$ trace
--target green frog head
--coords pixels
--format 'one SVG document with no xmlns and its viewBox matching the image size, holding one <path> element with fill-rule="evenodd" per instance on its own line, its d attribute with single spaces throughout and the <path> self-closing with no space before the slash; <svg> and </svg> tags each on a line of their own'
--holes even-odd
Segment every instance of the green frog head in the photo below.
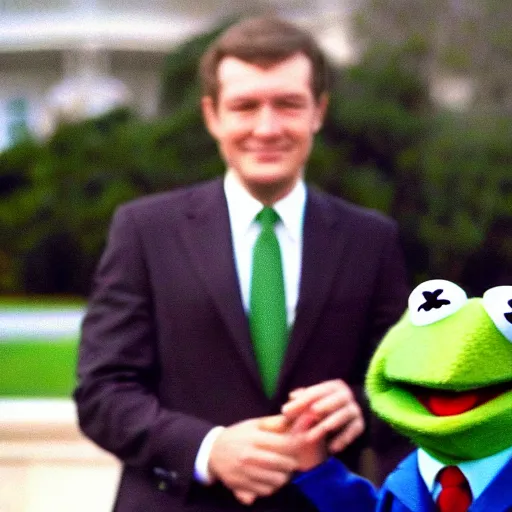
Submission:
<svg viewBox="0 0 512 512">
<path fill-rule="evenodd" d="M 388 331 L 372 358 L 366 379 L 366 389 L 373 411 L 390 425 L 440 461 L 448 463 L 479 459 L 496 453 L 512 446 L 512 286 L 493 287 L 480 298 L 468 299 L 464 290 L 452 282 L 441 280 L 432 280 L 421 284 L 411 293 L 407 310 L 397 324 Z"/>
</svg>

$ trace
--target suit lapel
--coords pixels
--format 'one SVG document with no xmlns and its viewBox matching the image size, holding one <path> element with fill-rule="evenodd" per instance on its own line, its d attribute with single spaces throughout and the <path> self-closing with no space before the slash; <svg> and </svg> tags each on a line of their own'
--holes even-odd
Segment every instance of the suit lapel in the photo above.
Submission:
<svg viewBox="0 0 512 512">
<path fill-rule="evenodd" d="M 279 379 L 278 388 L 283 385 L 311 335 L 323 307 L 328 297 L 335 273 L 340 264 L 341 256 L 346 239 L 339 217 L 339 213 L 315 190 L 308 188 L 308 192 L 304 222 L 302 267 L 298 302 L 296 310 L 296 316 L 282 370 Z"/>
<path fill-rule="evenodd" d="M 478 512 L 486 512 L 490 511 L 497 512 L 507 512 L 512 510 L 512 490 L 510 483 L 512 480 L 512 460 L 510 460 L 501 470 L 491 482 L 484 490 L 482 494 L 476 499 L 470 508 L 471 511 Z"/>
<path fill-rule="evenodd" d="M 406 510 L 417 512 L 435 512 L 435 504 L 418 470 L 417 455 L 417 451 L 415 451 L 404 459 L 388 477 L 384 484 L 384 488 L 390 491 L 395 497 L 399 501 L 403 504 Z"/>
<path fill-rule="evenodd" d="M 222 180 L 219 179 L 192 190 L 180 231 L 192 263 L 196 269 L 230 333 L 237 348 L 251 375 L 261 388 L 261 382 L 256 362 L 253 354 L 247 318 L 243 306 L 238 279 L 235 267 L 229 217 Z"/>
</svg>

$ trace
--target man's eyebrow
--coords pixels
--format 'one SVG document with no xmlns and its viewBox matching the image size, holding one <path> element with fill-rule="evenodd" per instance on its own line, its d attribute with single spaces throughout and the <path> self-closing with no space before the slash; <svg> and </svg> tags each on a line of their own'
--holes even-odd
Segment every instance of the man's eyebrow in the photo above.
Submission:
<svg viewBox="0 0 512 512">
<path fill-rule="evenodd" d="M 269 100 L 277 100 L 279 101 L 284 100 L 303 101 L 306 99 L 304 94 L 297 92 L 280 92 L 270 96 Z M 260 101 L 262 100 L 258 96 L 251 93 L 242 93 L 242 94 L 226 98 L 228 102 Z"/>
<path fill-rule="evenodd" d="M 236 102 L 255 101 L 259 99 L 249 93 L 246 94 L 243 94 L 231 96 L 231 97 L 227 96 L 226 100 L 230 102 Z"/>
<path fill-rule="evenodd" d="M 245 96 L 238 96 L 226 99 L 226 104 L 231 107 L 244 106 L 248 105 L 249 106 L 257 105 L 260 101 L 259 99 L 249 96 L 247 96 L 243 95 Z"/>
<path fill-rule="evenodd" d="M 284 93 L 286 94 L 281 94 L 276 96 L 277 101 L 278 100 L 293 101 L 306 101 L 307 99 L 304 94 L 298 93 Z"/>
</svg>

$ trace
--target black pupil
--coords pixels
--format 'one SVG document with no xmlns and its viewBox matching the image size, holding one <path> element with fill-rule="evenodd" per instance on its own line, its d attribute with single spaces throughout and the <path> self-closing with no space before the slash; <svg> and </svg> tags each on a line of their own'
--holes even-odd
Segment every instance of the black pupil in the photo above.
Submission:
<svg viewBox="0 0 512 512">
<path fill-rule="evenodd" d="M 504 314 L 505 318 L 508 322 L 512 324 L 512 312 L 509 312 Z M 512 310 L 512 300 L 509 300 L 508 302 L 509 308 L 510 306 Z"/>
<path fill-rule="evenodd" d="M 444 289 L 438 289 L 433 292 L 426 291 L 422 293 L 426 302 L 419 306 L 418 311 L 422 310 L 429 311 L 433 309 L 440 309 L 443 305 L 447 305 L 451 303 L 448 299 L 439 299 L 439 296 L 443 293 Z M 512 324 L 512 313 L 510 313 L 511 319 L 509 320 Z"/>
</svg>

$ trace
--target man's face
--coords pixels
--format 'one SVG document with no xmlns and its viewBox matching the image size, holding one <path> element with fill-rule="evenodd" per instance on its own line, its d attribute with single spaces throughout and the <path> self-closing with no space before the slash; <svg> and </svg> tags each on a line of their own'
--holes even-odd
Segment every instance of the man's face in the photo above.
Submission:
<svg viewBox="0 0 512 512">
<path fill-rule="evenodd" d="M 236 173 L 243 184 L 253 195 L 264 202 L 274 202 L 288 193 L 299 178 L 311 150 L 314 135 L 321 126 L 328 99 L 324 96 L 316 102 L 311 87 L 311 61 L 302 54 L 297 54 L 269 68 L 262 68 L 233 57 L 226 57 L 220 62 L 217 73 L 219 89 L 217 104 L 209 97 L 205 97 L 202 102 L 203 112 L 208 129 L 217 142 L 226 164 Z"/>
</svg>

